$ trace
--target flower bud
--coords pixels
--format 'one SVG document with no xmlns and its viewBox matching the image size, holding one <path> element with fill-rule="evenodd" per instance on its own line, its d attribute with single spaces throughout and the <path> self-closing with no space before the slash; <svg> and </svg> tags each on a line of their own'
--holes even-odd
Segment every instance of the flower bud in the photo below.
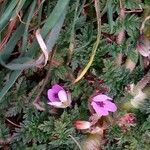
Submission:
<svg viewBox="0 0 150 150">
<path fill-rule="evenodd" d="M 83 121 L 77 120 L 77 122 L 76 120 L 74 124 L 75 128 L 82 130 L 89 129 L 91 127 L 91 123 L 87 121 Z"/>
</svg>

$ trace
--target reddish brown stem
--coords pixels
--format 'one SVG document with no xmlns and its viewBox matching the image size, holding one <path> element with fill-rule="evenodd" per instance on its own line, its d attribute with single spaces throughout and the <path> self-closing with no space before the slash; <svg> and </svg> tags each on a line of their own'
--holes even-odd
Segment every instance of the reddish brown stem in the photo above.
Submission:
<svg viewBox="0 0 150 150">
<path fill-rule="evenodd" d="M 0 145 L 6 145 L 10 143 L 12 141 L 13 137 L 14 136 L 11 136 L 5 139 L 0 139 Z"/>
<path fill-rule="evenodd" d="M 0 52 L 1 52 L 3 48 L 9 39 L 12 33 L 14 28 L 16 25 L 17 21 L 17 17 L 12 20 L 11 21 L 8 26 L 7 33 L 6 31 L 6 36 L 5 36 L 0 44 Z"/>
<path fill-rule="evenodd" d="M 120 0 L 120 9 L 119 16 L 121 21 L 123 21 L 125 17 L 125 9 L 123 4 L 123 0 Z M 125 36 L 125 31 L 123 28 L 119 33 L 117 37 L 117 43 L 118 45 L 122 44 L 123 41 Z M 123 58 L 122 53 L 119 53 L 116 59 L 116 63 L 119 65 L 121 65 L 122 61 L 122 56 Z"/>
</svg>

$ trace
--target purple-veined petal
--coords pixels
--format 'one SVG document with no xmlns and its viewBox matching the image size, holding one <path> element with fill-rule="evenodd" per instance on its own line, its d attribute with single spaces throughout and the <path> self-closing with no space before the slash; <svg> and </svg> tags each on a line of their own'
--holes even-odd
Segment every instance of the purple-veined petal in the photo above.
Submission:
<svg viewBox="0 0 150 150">
<path fill-rule="evenodd" d="M 57 93 L 61 90 L 64 90 L 60 85 L 56 84 L 52 86 L 52 90 L 56 93 Z"/>
<path fill-rule="evenodd" d="M 103 103 L 105 103 L 104 108 L 105 106 L 105 109 L 109 110 L 107 111 L 115 112 L 117 109 L 116 105 L 110 101 L 107 100 Z"/>
<path fill-rule="evenodd" d="M 56 93 L 51 89 L 49 89 L 47 93 L 48 97 L 48 98 L 51 102 L 58 101 L 59 101 L 59 98 L 54 95 L 56 94 L 58 93 Z"/>
<path fill-rule="evenodd" d="M 62 90 L 58 92 L 58 96 L 61 102 L 66 102 L 67 100 L 67 93 L 63 90 Z"/>
<path fill-rule="evenodd" d="M 93 97 L 93 101 L 98 102 L 108 100 L 112 100 L 112 98 L 108 97 L 108 96 L 103 94 L 99 94 L 99 95 Z"/>
<path fill-rule="evenodd" d="M 107 109 L 104 108 L 106 107 L 101 107 L 96 104 L 97 103 L 93 101 L 91 104 L 96 113 L 100 116 L 107 116 L 109 114 Z"/>
</svg>

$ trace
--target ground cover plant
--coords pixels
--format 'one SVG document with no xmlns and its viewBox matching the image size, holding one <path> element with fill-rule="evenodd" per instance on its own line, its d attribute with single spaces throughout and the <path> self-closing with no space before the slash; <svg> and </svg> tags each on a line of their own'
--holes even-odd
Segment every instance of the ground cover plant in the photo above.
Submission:
<svg viewBox="0 0 150 150">
<path fill-rule="evenodd" d="M 31 0 L 0 0 L 0 149 L 5 150 L 70 150 L 150 150 L 150 145 L 150 62 L 150 0 Z"/>
</svg>

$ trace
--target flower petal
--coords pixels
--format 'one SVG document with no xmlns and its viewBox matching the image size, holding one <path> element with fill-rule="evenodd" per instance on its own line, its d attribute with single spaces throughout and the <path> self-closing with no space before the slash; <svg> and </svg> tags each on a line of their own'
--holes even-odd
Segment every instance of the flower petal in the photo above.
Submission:
<svg viewBox="0 0 150 150">
<path fill-rule="evenodd" d="M 100 116 L 107 116 L 109 114 L 107 109 L 104 108 L 106 107 L 101 107 L 96 104 L 97 103 L 93 101 L 91 104 L 96 113 Z"/>
<path fill-rule="evenodd" d="M 58 108 L 66 108 L 67 106 L 60 102 L 49 102 L 48 104 Z"/>
<path fill-rule="evenodd" d="M 57 93 L 61 90 L 64 90 L 60 85 L 56 84 L 52 86 L 52 90 L 56 93 Z"/>
<path fill-rule="evenodd" d="M 110 101 L 107 100 L 103 103 L 105 103 L 104 108 L 105 106 L 105 109 L 109 110 L 107 111 L 115 112 L 117 109 L 116 105 Z"/>
<path fill-rule="evenodd" d="M 67 93 L 63 90 L 62 90 L 58 92 L 58 96 L 61 102 L 66 102 L 67 100 Z"/>
<path fill-rule="evenodd" d="M 98 102 L 107 100 L 111 100 L 113 99 L 104 94 L 100 94 L 98 95 L 94 97 L 93 96 L 93 101 Z"/>
<path fill-rule="evenodd" d="M 54 94 L 58 94 L 56 93 L 51 89 L 49 89 L 47 93 L 48 97 L 48 98 L 51 102 L 58 101 L 60 100 L 54 96 L 56 95 Z"/>
</svg>

